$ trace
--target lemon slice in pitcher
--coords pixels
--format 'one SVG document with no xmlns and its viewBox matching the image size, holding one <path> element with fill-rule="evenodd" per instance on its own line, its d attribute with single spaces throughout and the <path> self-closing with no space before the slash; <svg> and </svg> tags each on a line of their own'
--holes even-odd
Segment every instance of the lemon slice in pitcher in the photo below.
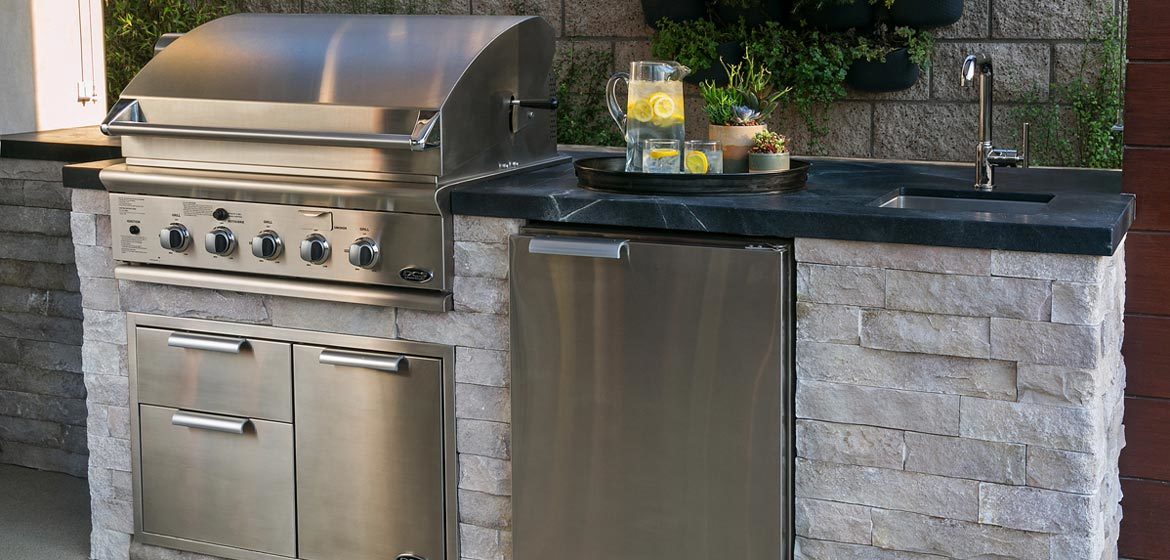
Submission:
<svg viewBox="0 0 1170 560">
<path fill-rule="evenodd" d="M 665 121 L 674 117 L 677 111 L 677 105 L 674 99 L 669 94 L 662 92 L 658 92 L 650 96 L 648 100 L 652 108 L 654 117 Z"/>
<path fill-rule="evenodd" d="M 709 169 L 709 164 L 707 156 L 701 151 L 694 150 L 687 153 L 684 162 L 685 168 L 688 173 L 695 174 L 706 174 Z"/>
<path fill-rule="evenodd" d="M 650 102 L 644 99 L 642 99 L 631 104 L 629 112 L 629 116 L 636 121 L 641 122 L 648 122 L 652 120 L 654 116 L 654 112 Z"/>
</svg>

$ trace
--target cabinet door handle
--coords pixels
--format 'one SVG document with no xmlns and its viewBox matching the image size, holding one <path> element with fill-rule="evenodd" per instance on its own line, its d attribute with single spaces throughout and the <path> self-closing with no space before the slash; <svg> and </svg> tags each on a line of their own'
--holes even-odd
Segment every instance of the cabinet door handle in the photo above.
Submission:
<svg viewBox="0 0 1170 560">
<path fill-rule="evenodd" d="M 250 420 L 245 418 L 228 417 L 208 414 L 183 411 L 176 411 L 172 417 L 172 424 L 176 426 L 238 434 L 243 434 Z"/>
<path fill-rule="evenodd" d="M 405 357 L 333 350 L 323 350 L 319 357 L 319 363 L 327 365 L 354 367 L 390 372 L 398 372 L 402 364 L 406 361 Z"/>
<path fill-rule="evenodd" d="M 629 253 L 629 240 L 584 237 L 580 238 L 566 237 L 553 237 L 541 236 L 532 238 L 529 244 L 529 252 L 535 254 L 541 254 L 613 259 L 621 259 L 623 247 Z"/>
<path fill-rule="evenodd" d="M 174 332 L 169 335 L 167 343 L 170 347 L 228 353 L 239 354 L 247 343 L 247 339 Z"/>
</svg>

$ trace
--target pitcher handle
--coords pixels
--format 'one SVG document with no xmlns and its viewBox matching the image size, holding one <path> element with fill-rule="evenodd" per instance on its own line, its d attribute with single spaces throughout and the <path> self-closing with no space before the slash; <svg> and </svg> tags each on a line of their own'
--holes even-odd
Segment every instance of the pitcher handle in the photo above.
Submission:
<svg viewBox="0 0 1170 560">
<path fill-rule="evenodd" d="M 618 102 L 616 89 L 619 82 L 624 82 L 628 85 L 630 74 L 623 72 L 619 72 L 612 75 L 609 79 L 606 86 L 606 97 L 608 108 L 612 117 L 617 124 L 622 134 L 626 135 L 626 113 L 623 108 L 623 105 Z"/>
</svg>

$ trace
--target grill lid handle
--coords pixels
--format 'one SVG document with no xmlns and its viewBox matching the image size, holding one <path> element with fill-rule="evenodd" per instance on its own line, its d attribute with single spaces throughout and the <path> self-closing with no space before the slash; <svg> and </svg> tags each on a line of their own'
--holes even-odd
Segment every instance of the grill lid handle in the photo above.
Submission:
<svg viewBox="0 0 1170 560">
<path fill-rule="evenodd" d="M 411 134 L 373 134 L 314 132 L 261 129 L 242 129 L 167 125 L 146 122 L 136 100 L 119 100 L 99 128 L 106 136 L 147 136 L 189 138 L 210 140 L 349 147 L 389 149 L 408 149 L 412 151 L 421 151 L 439 146 L 439 140 L 430 137 L 435 133 L 439 119 L 437 114 L 419 118 Z"/>
</svg>

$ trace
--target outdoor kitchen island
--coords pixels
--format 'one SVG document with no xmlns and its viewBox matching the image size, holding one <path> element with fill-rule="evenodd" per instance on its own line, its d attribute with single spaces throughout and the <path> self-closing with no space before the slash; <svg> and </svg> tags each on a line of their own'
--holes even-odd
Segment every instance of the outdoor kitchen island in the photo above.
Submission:
<svg viewBox="0 0 1170 560">
<path fill-rule="evenodd" d="M 1112 558 L 1120 516 L 1117 459 L 1120 447 L 1124 369 L 1120 354 L 1124 284 L 1124 236 L 1133 215 L 1133 198 L 1118 194 L 1116 173 L 1035 170 L 1001 174 L 1002 191 L 1054 192 L 1048 209 L 1023 216 L 880 208 L 874 203 L 901 187 L 968 188 L 970 166 L 817 160 L 806 192 L 784 195 L 671 198 L 596 193 L 577 187 L 569 165 L 455 188 L 453 311 L 421 311 L 114 280 L 108 194 L 99 189 L 73 189 L 72 231 L 84 310 L 84 371 L 89 394 L 90 485 L 94 509 L 93 556 L 100 559 L 170 558 L 170 552 L 130 541 L 134 526 L 128 398 L 127 314 L 200 319 L 454 346 L 460 557 L 481 560 L 512 557 L 508 240 L 528 223 L 706 235 L 719 239 L 793 240 L 795 267 L 795 512 L 796 558 Z M 0 159 L 0 175 L 52 181 L 60 177 L 51 164 Z"/>
</svg>

